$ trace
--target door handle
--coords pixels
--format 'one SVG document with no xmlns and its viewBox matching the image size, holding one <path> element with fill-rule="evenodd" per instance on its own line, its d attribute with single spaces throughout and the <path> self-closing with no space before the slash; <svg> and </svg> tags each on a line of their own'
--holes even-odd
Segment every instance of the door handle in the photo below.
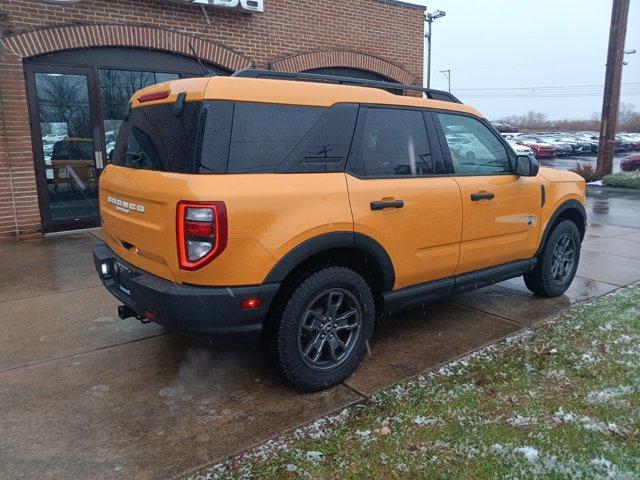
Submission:
<svg viewBox="0 0 640 480">
<path fill-rule="evenodd" d="M 488 200 L 492 200 L 495 196 L 494 194 L 490 192 L 485 192 L 487 193 L 475 193 L 471 194 L 471 201 L 477 201 L 485 199 Z"/>
<path fill-rule="evenodd" d="M 404 200 L 396 200 L 394 201 L 374 201 L 370 202 L 370 207 L 372 211 L 381 210 L 387 208 L 404 208 Z"/>
</svg>

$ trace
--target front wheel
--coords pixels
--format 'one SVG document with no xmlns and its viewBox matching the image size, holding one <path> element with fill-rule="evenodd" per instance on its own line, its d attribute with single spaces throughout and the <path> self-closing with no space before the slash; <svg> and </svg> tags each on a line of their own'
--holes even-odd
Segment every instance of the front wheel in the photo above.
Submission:
<svg viewBox="0 0 640 480">
<path fill-rule="evenodd" d="M 362 360 L 373 331 L 375 316 L 375 309 L 371 289 L 363 278 L 352 270 L 341 267 L 331 267 L 313 273 L 293 289 L 283 309 L 278 328 L 274 331 L 276 351 L 275 355 L 278 367 L 285 379 L 294 386 L 305 391 L 315 391 L 330 387 L 348 378 Z"/>
<path fill-rule="evenodd" d="M 525 284 L 529 290 L 536 294 L 546 297 L 556 297 L 561 295 L 569 288 L 577 271 L 580 255 L 581 241 L 580 234 L 575 223 L 570 220 L 563 220 L 552 230 L 539 257 L 536 267 L 530 272 L 524 275 Z"/>
</svg>

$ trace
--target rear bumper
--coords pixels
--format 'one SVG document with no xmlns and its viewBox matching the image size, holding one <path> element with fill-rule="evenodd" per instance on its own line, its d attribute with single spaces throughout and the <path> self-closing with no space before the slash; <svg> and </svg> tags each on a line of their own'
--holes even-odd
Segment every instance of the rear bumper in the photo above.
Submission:
<svg viewBox="0 0 640 480">
<path fill-rule="evenodd" d="M 153 311 L 153 321 L 170 329 L 188 333 L 203 334 L 231 332 L 246 332 L 260 330 L 267 312 L 280 284 L 274 283 L 250 286 L 232 287 L 206 287 L 183 284 L 179 285 L 136 268 L 121 259 L 106 245 L 102 244 L 94 248 L 93 253 L 95 267 L 104 285 L 112 295 L 137 314 L 143 317 L 146 310 Z M 261 307 L 249 310 L 242 310 L 241 303 L 244 298 L 259 298 L 263 301 Z M 109 272 L 108 276 L 102 275 L 102 266 L 106 262 Z"/>
</svg>

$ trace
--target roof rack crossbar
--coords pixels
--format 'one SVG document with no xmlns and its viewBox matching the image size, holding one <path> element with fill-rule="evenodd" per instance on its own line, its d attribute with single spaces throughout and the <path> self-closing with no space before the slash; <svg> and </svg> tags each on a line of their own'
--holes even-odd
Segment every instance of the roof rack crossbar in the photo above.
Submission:
<svg viewBox="0 0 640 480">
<path fill-rule="evenodd" d="M 306 81 L 322 83 L 331 83 L 378 88 L 389 90 L 404 91 L 418 91 L 424 93 L 427 98 L 437 100 L 458 103 L 463 103 L 452 94 L 444 91 L 424 88 L 419 86 L 403 84 L 387 81 L 382 81 L 339 76 L 308 73 L 285 72 L 272 70 L 252 69 L 244 69 L 236 72 L 231 76 L 238 77 Z"/>
</svg>

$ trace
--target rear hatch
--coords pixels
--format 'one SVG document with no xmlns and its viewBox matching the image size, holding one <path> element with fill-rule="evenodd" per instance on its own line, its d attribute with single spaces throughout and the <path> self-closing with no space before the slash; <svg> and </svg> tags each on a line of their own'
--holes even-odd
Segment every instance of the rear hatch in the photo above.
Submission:
<svg viewBox="0 0 640 480">
<path fill-rule="evenodd" d="M 155 85 L 136 93 L 132 101 L 132 107 L 122 124 L 110 164 L 100 177 L 100 207 L 105 241 L 116 254 L 131 264 L 156 275 L 177 282 L 181 282 L 176 235 L 176 205 L 182 198 L 189 198 L 189 174 L 196 173 L 202 106 L 202 95 L 208 79 L 191 79 Z"/>
</svg>

